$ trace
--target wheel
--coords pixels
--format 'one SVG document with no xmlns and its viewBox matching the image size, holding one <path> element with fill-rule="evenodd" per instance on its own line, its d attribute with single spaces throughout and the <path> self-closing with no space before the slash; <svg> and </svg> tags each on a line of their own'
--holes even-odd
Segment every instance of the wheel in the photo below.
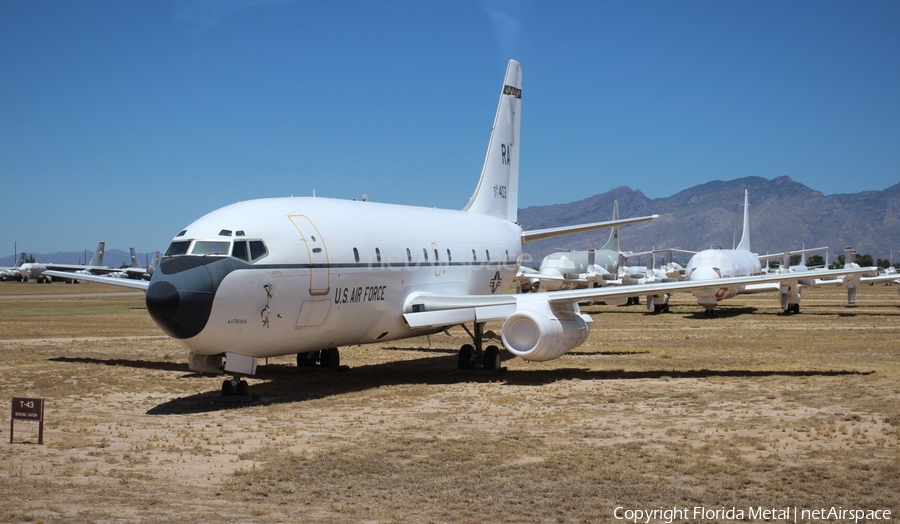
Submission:
<svg viewBox="0 0 900 524">
<path fill-rule="evenodd" d="M 340 357 L 338 348 L 329 348 L 321 351 L 321 366 L 328 368 L 340 368 Z"/>
<path fill-rule="evenodd" d="M 310 352 L 302 353 L 297 354 L 297 367 L 312 367 L 316 365 L 317 360 L 319 360 L 319 351 L 314 351 Z"/>
<path fill-rule="evenodd" d="M 471 369 L 472 365 L 472 358 L 474 354 L 475 349 L 473 345 L 469 344 L 466 344 L 461 347 L 458 358 L 458 369 L 464 370 L 465 369 Z"/>
<path fill-rule="evenodd" d="M 248 384 L 246 380 L 240 380 L 238 384 L 236 394 L 239 396 L 246 396 L 248 391 Z"/>
<path fill-rule="evenodd" d="M 483 370 L 499 370 L 501 361 L 499 347 L 492 345 L 486 348 L 483 357 Z"/>
<path fill-rule="evenodd" d="M 221 392 L 223 396 L 229 396 L 233 395 L 233 391 L 231 383 L 231 381 L 227 379 L 223 381 L 222 386 Z"/>
</svg>

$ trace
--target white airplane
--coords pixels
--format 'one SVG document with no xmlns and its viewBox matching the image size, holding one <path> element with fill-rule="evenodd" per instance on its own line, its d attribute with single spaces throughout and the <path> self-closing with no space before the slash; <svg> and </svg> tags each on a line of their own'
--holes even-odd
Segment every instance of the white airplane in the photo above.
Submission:
<svg viewBox="0 0 900 524">
<path fill-rule="evenodd" d="M 105 242 L 101 241 L 98 245 L 89 264 L 85 265 L 77 264 L 33 263 L 22 264 L 19 268 L 19 272 L 23 281 L 26 282 L 31 278 L 37 279 L 38 283 L 49 283 L 54 276 L 65 281 L 77 281 L 78 279 L 73 275 L 80 275 L 98 272 L 111 269 L 103 265 L 103 257 L 105 249 Z M 56 272 L 56 275 L 51 275 L 48 271 Z"/>
<path fill-rule="evenodd" d="M 886 269 L 878 268 L 869 268 L 875 270 L 874 272 L 866 273 L 860 278 L 860 282 L 870 285 L 878 283 L 891 284 L 900 284 L 900 275 L 893 266 Z M 856 260 L 857 252 L 848 245 L 845 249 L 845 267 L 860 268 Z M 851 305 L 855 303 L 855 289 L 854 292 L 848 295 L 848 301 Z M 900 287 L 897 292 L 900 293 Z"/>
<path fill-rule="evenodd" d="M 543 361 L 558 358 L 587 339 L 592 318 L 579 310 L 578 301 L 633 295 L 635 291 L 610 288 L 561 291 L 554 293 L 504 294 L 522 262 L 523 242 L 648 220 L 654 217 L 525 231 L 516 223 L 517 209 L 521 103 L 521 67 L 516 61 L 509 61 L 481 176 L 475 191 L 462 211 L 311 197 L 272 198 L 246 201 L 219 208 L 191 223 L 174 237 L 150 281 L 91 276 L 86 279 L 146 290 L 147 312 L 166 333 L 180 341 L 189 351 L 189 367 L 194 371 L 230 374 L 235 378 L 222 382 L 222 394 L 246 393 L 247 383 L 239 377 L 255 374 L 257 359 L 296 353 L 298 365 L 339 366 L 339 346 L 373 343 L 437 333 L 451 326 L 474 324 L 473 343 L 461 346 L 458 367 L 496 369 L 500 367 L 500 350 L 495 344 L 483 349 L 485 322 L 502 321 L 501 343 L 510 353 L 528 360 Z M 641 287 L 648 293 L 765 281 L 764 275 L 712 283 L 692 282 L 660 283 Z"/>
<path fill-rule="evenodd" d="M 537 270 L 525 267 L 520 268 L 517 279 L 524 291 L 575 289 L 599 286 L 619 278 L 617 274 L 620 260 L 623 254 L 620 250 L 619 237 L 619 226 L 613 226 L 608 241 L 598 250 L 567 250 L 549 254 L 543 258 Z M 614 201 L 613 221 L 619 220 L 618 202 Z"/>
<path fill-rule="evenodd" d="M 159 263 L 160 253 L 156 251 L 153 259 L 147 268 L 141 267 L 137 254 L 134 248 L 130 248 L 130 255 L 131 265 L 130 267 L 115 269 L 105 273 L 108 276 L 114 278 L 127 278 L 149 280 Z M 105 272 L 96 272 L 102 274 Z"/>
<path fill-rule="evenodd" d="M 4 281 L 11 280 L 21 280 L 22 278 L 19 274 L 19 269 L 25 262 L 25 253 L 19 253 L 19 257 L 14 266 L 10 267 L 6 267 L 0 268 L 0 280 Z"/>
<path fill-rule="evenodd" d="M 855 298 L 855 288 L 858 284 L 862 274 L 872 270 L 857 267 L 841 270 L 818 270 L 792 271 L 788 268 L 768 274 L 781 280 L 745 285 L 723 285 L 717 288 L 706 288 L 692 291 L 707 316 L 712 316 L 720 301 L 742 294 L 773 292 L 780 292 L 781 307 L 785 313 L 799 313 L 800 295 L 800 285 L 822 285 L 836 282 L 836 277 L 843 276 L 842 282 L 848 289 L 848 300 L 852 303 Z M 687 280 L 693 282 L 713 282 L 730 278 L 763 274 L 760 260 L 777 258 L 796 253 L 817 251 L 825 248 L 804 249 L 790 253 L 766 255 L 762 257 L 750 251 L 748 191 L 745 192 L 742 236 L 737 248 L 728 250 L 712 249 L 701 251 L 692 257 L 688 263 L 686 274 Z"/>
<path fill-rule="evenodd" d="M 0 268 L 0 281 L 5 281 L 13 279 L 21 280 L 19 272 L 19 268 L 24 262 L 25 264 L 26 254 L 23 252 L 21 252 L 14 266 L 8 267 Z"/>
</svg>

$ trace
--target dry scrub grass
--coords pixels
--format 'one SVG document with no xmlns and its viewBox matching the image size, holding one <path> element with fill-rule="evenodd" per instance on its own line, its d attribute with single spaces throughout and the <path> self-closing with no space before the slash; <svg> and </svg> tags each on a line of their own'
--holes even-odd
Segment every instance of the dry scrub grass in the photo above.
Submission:
<svg viewBox="0 0 900 524">
<path fill-rule="evenodd" d="M 615 506 L 637 509 L 684 507 L 832 507 L 900 510 L 900 341 L 900 302 L 896 286 L 862 287 L 856 308 L 845 307 L 843 287 L 806 291 L 800 315 L 782 316 L 772 295 L 733 299 L 714 319 L 703 318 L 687 296 L 677 296 L 670 315 L 651 316 L 641 307 L 587 306 L 596 320 L 588 343 L 556 361 L 536 364 L 509 358 L 505 375 L 455 372 L 456 348 L 465 341 L 463 332 L 372 346 L 341 348 L 347 372 L 297 372 L 290 356 L 270 360 L 249 383 L 255 403 L 227 404 L 217 397 L 221 379 L 188 373 L 184 349 L 160 333 L 145 312 L 142 295 L 86 283 L 75 286 L 0 283 L 0 402 L 20 395 L 46 398 L 45 446 L 37 445 L 37 424 L 17 421 L 15 444 L 0 442 L 0 522 L 464 522 L 611 522 Z"/>
</svg>

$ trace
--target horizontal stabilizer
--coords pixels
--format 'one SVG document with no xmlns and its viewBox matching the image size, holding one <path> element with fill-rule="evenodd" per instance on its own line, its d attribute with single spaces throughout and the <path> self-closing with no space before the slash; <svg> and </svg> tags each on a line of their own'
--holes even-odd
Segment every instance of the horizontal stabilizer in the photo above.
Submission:
<svg viewBox="0 0 900 524">
<path fill-rule="evenodd" d="M 660 216 L 655 214 L 653 215 L 626 219 L 592 223 L 558 227 L 527 231 L 523 231 L 523 241 L 527 242 L 590 231 L 615 227 L 650 221 L 656 219 Z"/>
</svg>

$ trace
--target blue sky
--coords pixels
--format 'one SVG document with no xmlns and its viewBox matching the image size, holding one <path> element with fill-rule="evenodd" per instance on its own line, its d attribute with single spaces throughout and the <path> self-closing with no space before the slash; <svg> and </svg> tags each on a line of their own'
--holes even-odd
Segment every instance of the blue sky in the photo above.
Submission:
<svg viewBox="0 0 900 524">
<path fill-rule="evenodd" d="M 707 181 L 786 175 L 826 194 L 885 189 L 900 180 L 900 2 L 890 1 L 633 2 L 258 0 L 120 2 L 4 0 L 0 5 L 0 177 L 4 182 L 0 253 L 35 252 L 92 249 L 103 239 L 111 249 L 163 250 L 178 231 L 202 214 L 235 201 L 269 196 L 316 195 L 452 208 L 464 206 L 477 182 L 507 60 L 516 58 L 524 66 L 520 206 L 573 202 L 626 184 L 655 199 Z"/>
</svg>

